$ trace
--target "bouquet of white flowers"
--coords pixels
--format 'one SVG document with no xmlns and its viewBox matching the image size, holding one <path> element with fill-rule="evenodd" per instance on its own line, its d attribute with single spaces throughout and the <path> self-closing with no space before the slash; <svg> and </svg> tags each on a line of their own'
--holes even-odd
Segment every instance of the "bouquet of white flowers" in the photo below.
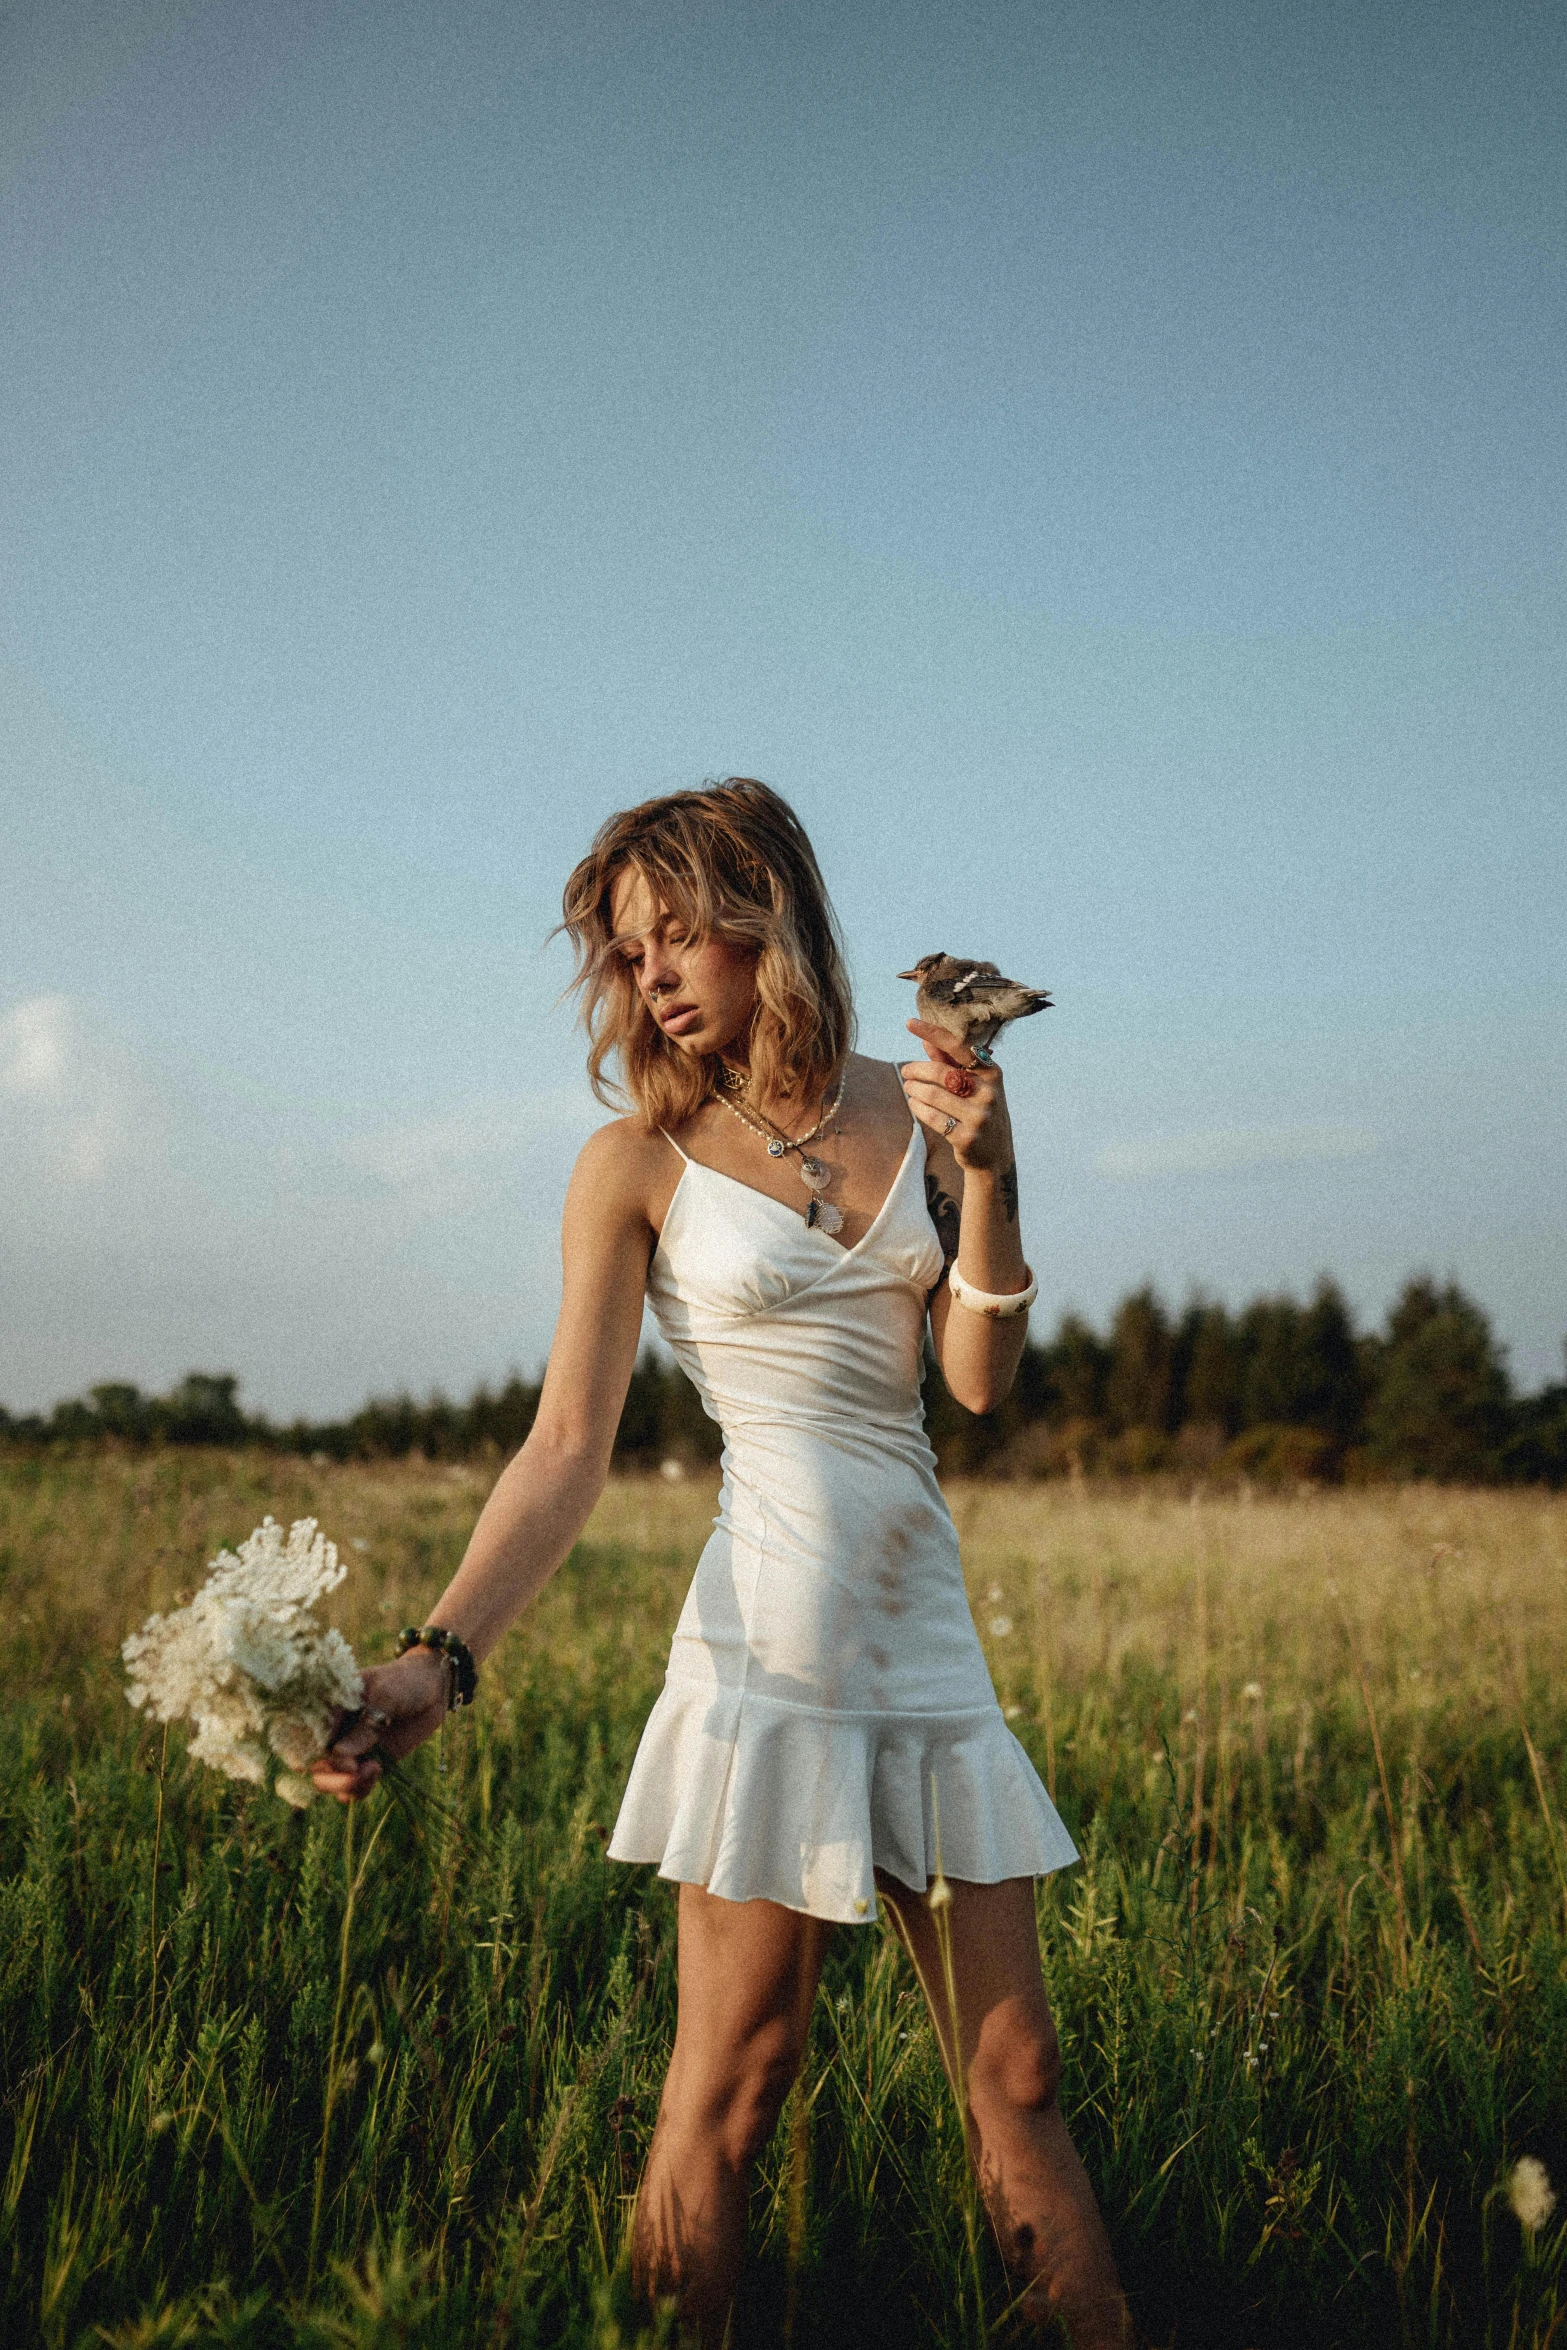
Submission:
<svg viewBox="0 0 1567 2350">
<path fill-rule="evenodd" d="M 287 1767 L 275 1779 L 275 1792 L 298 1808 L 311 1801 L 316 1790 L 303 1772 L 324 1747 L 336 1710 L 360 1705 L 363 1679 L 350 1646 L 336 1629 L 321 1626 L 311 1613 L 315 1600 L 341 1582 L 347 1570 L 313 1518 L 295 1522 L 287 1533 L 269 1516 L 235 1552 L 221 1551 L 196 1597 L 167 1615 L 155 1615 L 121 1646 L 130 1679 L 129 1702 L 165 1724 L 185 1718 L 197 1725 L 191 1755 L 234 1778 L 264 1785 L 273 1755 Z"/>
</svg>

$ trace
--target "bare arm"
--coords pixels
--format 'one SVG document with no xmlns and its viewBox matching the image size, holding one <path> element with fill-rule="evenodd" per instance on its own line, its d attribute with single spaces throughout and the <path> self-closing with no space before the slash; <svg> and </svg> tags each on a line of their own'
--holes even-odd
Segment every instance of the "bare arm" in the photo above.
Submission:
<svg viewBox="0 0 1567 2350">
<path fill-rule="evenodd" d="M 485 1656 L 566 1558 L 602 1489 L 637 1350 L 653 1232 L 646 1213 L 645 1161 L 637 1137 L 621 1125 L 600 1130 L 581 1153 L 569 1185 L 562 1227 L 564 1274 L 562 1303 L 534 1427 L 487 1499 L 457 1572 L 423 1621 L 441 1624 L 464 1639 L 478 1660 Z M 368 1749 L 377 1744 L 393 1758 L 410 1751 L 438 1728 L 447 1707 L 445 1661 L 421 1648 L 365 1675 L 365 1704 L 393 1717 L 389 1729 L 362 1720 L 312 1768 L 318 1786 L 345 1799 L 367 1793 L 380 1772 Z"/>
<path fill-rule="evenodd" d="M 1012 1294 L 1028 1286 L 1019 1222 L 1016 1160 L 1001 1071 L 965 1068 L 965 1049 L 942 1029 L 912 1021 L 909 1028 L 924 1039 L 932 1057 L 903 1071 L 909 1106 L 927 1129 L 927 1195 L 948 1266 L 956 1261 L 965 1279 L 983 1291 Z M 976 1413 L 994 1410 L 1010 1390 L 1027 1339 L 1026 1313 L 999 1320 L 957 1307 L 944 1279 L 931 1297 L 930 1314 L 933 1346 L 948 1389 L 963 1406 Z M 967 1091 L 953 1090 L 948 1074 L 964 1079 Z M 949 1118 L 957 1120 L 950 1137 L 944 1132 Z"/>
</svg>

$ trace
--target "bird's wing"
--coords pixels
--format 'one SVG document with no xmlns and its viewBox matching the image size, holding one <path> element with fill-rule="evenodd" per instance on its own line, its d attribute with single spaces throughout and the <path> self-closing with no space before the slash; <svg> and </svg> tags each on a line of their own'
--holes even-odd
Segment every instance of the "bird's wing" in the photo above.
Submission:
<svg viewBox="0 0 1567 2350">
<path fill-rule="evenodd" d="M 964 995 L 971 1000 L 980 1003 L 992 1003 L 1015 992 L 1029 992 L 1020 989 L 1020 984 L 1003 977 L 993 964 L 987 967 L 971 967 L 965 974 L 961 984 Z"/>
<path fill-rule="evenodd" d="M 1004 985 L 996 965 L 990 961 L 972 960 L 963 963 L 960 969 L 952 975 L 948 983 L 955 996 L 982 995 L 986 992 L 986 982 L 999 982 Z"/>
</svg>

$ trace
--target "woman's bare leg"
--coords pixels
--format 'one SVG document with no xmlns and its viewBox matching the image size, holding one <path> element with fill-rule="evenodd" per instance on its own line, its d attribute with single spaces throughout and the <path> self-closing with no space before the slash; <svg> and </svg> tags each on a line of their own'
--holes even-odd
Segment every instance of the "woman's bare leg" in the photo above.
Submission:
<svg viewBox="0 0 1567 2350">
<path fill-rule="evenodd" d="M 638 2288 L 650 2301 L 677 2295 L 683 2319 L 697 2326 L 704 2345 L 722 2342 L 743 2258 L 751 2168 L 770 2135 L 802 2058 L 831 1925 L 766 1901 L 729 1902 L 687 1883 L 679 1891 L 677 2036 L 639 2196 L 633 2242 L 633 2275 Z"/>
<path fill-rule="evenodd" d="M 980 2184 L 1007 2266 L 1026 2287 L 1022 2307 L 1044 2328 L 1059 2319 L 1075 2350 L 1130 2350 L 1133 2331 L 1096 2201 L 1057 2104 L 1059 2052 L 1040 1967 L 1032 1880 L 1013 1880 L 990 1886 L 952 1882 L 946 1907 L 958 2027 L 954 2036 L 936 1918 L 926 1898 L 882 1876 L 880 1889 L 921 1980 L 951 2075 L 956 2038 L 967 2100 L 969 2142 Z"/>
</svg>

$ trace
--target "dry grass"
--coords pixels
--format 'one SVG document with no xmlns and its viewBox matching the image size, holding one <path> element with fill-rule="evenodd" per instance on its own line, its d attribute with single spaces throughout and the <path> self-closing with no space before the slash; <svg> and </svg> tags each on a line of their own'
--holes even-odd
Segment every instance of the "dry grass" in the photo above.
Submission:
<svg viewBox="0 0 1567 2350">
<path fill-rule="evenodd" d="M 0 1571 L 14 1676 L 0 1746 L 0 2333 L 54 2350 L 186 2344 L 630 2345 L 619 2257 L 673 2014 L 672 1913 L 667 1888 L 603 1861 L 601 1844 L 715 1500 L 711 1480 L 615 1482 L 576 1555 L 492 1665 L 477 1718 L 453 1730 L 445 1774 L 416 1763 L 453 1824 L 435 1837 L 393 1818 L 345 1939 L 343 1822 L 333 1806 L 294 1821 L 271 1799 L 188 1768 L 122 1702 L 117 1642 L 264 1516 L 317 1516 L 353 1565 L 334 1613 L 367 1658 L 428 1608 L 460 1555 L 489 1480 L 471 1467 L 347 1465 L 191 1452 L 0 1463 Z M 973 1603 L 1003 1702 L 1084 1849 L 1084 1864 L 1040 1889 L 1040 1931 L 1065 2054 L 1064 2096 L 1151 2338 L 1232 2350 L 1559 2345 L 1567 2318 L 1567 2227 L 1521 2236 L 1503 2187 L 1519 2153 L 1567 2177 L 1567 1846 L 1559 1835 L 1567 1708 L 1557 1682 L 1567 1626 L 1567 1498 L 1423 1489 L 1191 1500 L 1153 1487 L 954 1486 Z M 962 2146 L 912 1986 L 889 1940 L 861 1931 L 837 1941 L 804 2078 L 764 2172 L 746 2341 L 831 2345 L 1005 2340 L 1006 2287 L 991 2263 L 976 2283 L 962 2225 Z M 308 2279 L 316 2148 L 334 2147 L 319 2274 Z M 321 2082 L 350 1939 L 342 2066 L 325 2112 Z"/>
<path fill-rule="evenodd" d="M 1216 1709 L 1256 1682 L 1269 1709 L 1316 1703 L 1340 1686 L 1350 1639 L 1398 1713 L 1422 1713 L 1443 1702 L 1491 1705 L 1499 1696 L 1498 1658 L 1560 1657 L 1567 1642 L 1567 1495 L 1415 1487 L 1306 1492 L 1295 1498 L 1183 1498 L 1160 1492 L 1075 1490 L 1056 1485 L 974 1485 L 950 1493 L 974 1592 L 999 1589 L 1026 1630 L 1026 1644 L 1064 1689 L 1079 1693 L 1116 1676 L 1125 1658 L 1145 1660 Z"/>
<path fill-rule="evenodd" d="M 1116 1681 L 1129 1660 L 1175 1683 L 1211 1725 L 1294 1712 L 1340 1692 L 1354 1652 L 1393 1717 L 1421 1717 L 1442 1706 L 1511 1707 L 1510 1676 L 1547 1672 L 1567 1651 L 1567 1494 L 1412 1487 L 1188 1498 L 1164 1490 L 970 1482 L 949 1486 L 976 1613 L 1002 1695 L 1086 1697 Z M 194 1583 L 219 1544 L 241 1538 L 262 1515 L 318 1517 L 352 1565 L 335 1614 L 356 1643 L 422 1614 L 457 1560 L 492 1479 L 482 1468 L 417 1464 L 313 1464 L 289 1457 L 185 1453 L 18 1464 L 0 1474 L 0 1590 L 30 1628 L 50 1672 L 109 1655 L 126 1628 Z M 585 1530 L 584 1543 L 637 1555 L 637 1605 L 618 1630 L 641 1664 L 661 1657 L 716 1503 L 717 1476 L 611 1480 Z M 580 1609 L 566 1575 L 512 1635 L 513 1652 L 570 1651 Z"/>
</svg>

